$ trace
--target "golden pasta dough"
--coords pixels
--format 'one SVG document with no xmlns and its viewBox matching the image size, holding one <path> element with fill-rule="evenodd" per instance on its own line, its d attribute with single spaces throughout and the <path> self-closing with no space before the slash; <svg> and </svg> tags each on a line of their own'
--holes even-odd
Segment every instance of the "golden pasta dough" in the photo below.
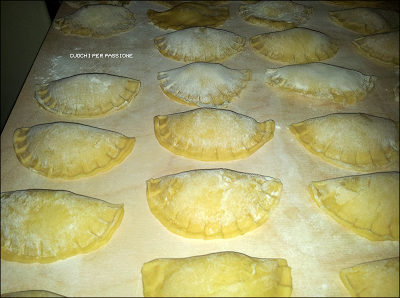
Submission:
<svg viewBox="0 0 400 298">
<path fill-rule="evenodd" d="M 299 64 L 323 61 L 324 60 L 329 59 L 336 55 L 339 48 L 339 40 L 332 38 L 324 33 L 304 28 L 293 28 L 286 30 L 261 34 L 251 37 L 249 41 L 253 50 L 263 57 L 274 62 L 282 62 L 292 64 Z"/>
<path fill-rule="evenodd" d="M 169 29 L 180 30 L 195 27 L 205 26 L 210 27 L 214 27 L 222 25 L 230 17 L 229 12 L 229 7 L 209 6 L 198 3 L 186 2 L 177 5 L 167 11 L 159 12 L 152 10 L 148 10 L 147 15 L 153 24 L 162 29 Z"/>
<path fill-rule="evenodd" d="M 336 166 L 347 169 L 364 172 L 373 171 L 389 168 L 398 164 L 399 158 L 399 123 L 388 119 L 360 113 L 339 113 L 310 119 L 289 126 L 290 131 L 294 134 L 299 142 L 310 152 L 320 157 L 326 161 Z"/>
<path fill-rule="evenodd" d="M 129 105 L 138 93 L 140 86 L 140 82 L 132 79 L 105 74 L 81 74 L 70 77 L 35 86 L 35 98 L 38 102 L 40 106 L 54 114 L 80 118 L 91 118 L 104 116 L 115 110 L 119 110 Z"/>
<path fill-rule="evenodd" d="M 350 229 L 357 234 L 373 241 L 384 241 L 386 240 L 399 241 L 399 172 L 384 172 L 370 174 L 337 178 L 323 181 L 313 182 L 309 185 L 309 191 L 313 199 L 319 207 L 331 216 L 337 221 Z"/>
<path fill-rule="evenodd" d="M 170 98 L 180 103 L 192 106 L 207 107 L 217 107 L 226 108 L 231 101 L 236 98 L 251 79 L 251 70 L 240 70 L 227 68 L 220 64 L 211 63 L 197 62 L 178 68 L 158 73 L 158 77 L 159 83 L 164 93 Z"/>
<path fill-rule="evenodd" d="M 349 268 L 343 269 L 340 272 L 340 278 L 350 293 L 352 297 L 399 297 L 399 257 L 369 262 L 357 265 Z"/>
<path fill-rule="evenodd" d="M 292 292 L 292 286 L 291 269 L 288 265 L 286 259 L 263 259 L 250 257 L 246 255 L 234 252 L 220 252 L 207 255 L 176 259 L 158 259 L 145 263 L 142 268 L 143 293 L 145 297 L 176 297 L 180 296 L 191 297 L 214 297 L 218 296 L 227 297 L 290 297 Z"/>
<path fill-rule="evenodd" d="M 154 43 L 162 55 L 171 59 L 188 63 L 193 62 L 220 62 L 233 57 L 242 51 L 245 43 L 245 38 L 228 31 L 218 29 L 203 27 L 195 27 L 177 31 L 161 36 L 155 38 Z"/>
<path fill-rule="evenodd" d="M 127 137 L 119 133 L 76 123 L 60 122 L 36 125 L 30 128 L 18 128 L 14 133 L 14 150 L 20 163 L 32 171 L 50 178 L 73 179 L 92 176 L 98 173 L 107 171 L 123 161 L 131 152 L 135 144 L 135 138 L 131 137 Z"/>
<path fill-rule="evenodd" d="M 264 76 L 265 82 L 271 86 L 279 88 L 286 91 L 295 92 L 310 97 L 314 97 L 322 99 L 326 99 L 343 104 L 354 104 L 363 99 L 375 86 L 376 77 L 364 75 L 357 71 L 322 63 L 310 63 L 306 64 L 290 65 L 278 68 L 268 68 Z"/>
<path fill-rule="evenodd" d="M 74 13 L 59 19 L 55 19 L 54 23 L 54 27 L 66 35 L 76 35 L 84 37 L 103 38 L 109 37 L 132 30 L 135 26 L 135 19 L 134 14 L 124 7 L 115 5 L 102 5 L 94 5 L 84 6 Z"/>
<path fill-rule="evenodd" d="M 75 194 L 71 192 L 60 190 L 21 190 L 1 193 L 1 258 L 10 261 L 24 263 L 50 263 L 77 255 L 87 253 L 97 249 L 107 243 L 121 223 L 124 212 L 123 204 L 111 204 L 107 202 Z"/>
<path fill-rule="evenodd" d="M 254 174 L 241 173 L 225 169 L 212 169 L 208 170 L 198 170 L 180 173 L 155 179 L 147 180 L 147 199 L 151 211 L 160 222 L 173 233 L 189 238 L 211 239 L 224 238 L 230 238 L 242 235 L 260 226 L 267 221 L 272 210 L 278 205 L 282 189 L 282 183 L 278 180 L 270 177 Z"/>
<path fill-rule="evenodd" d="M 369 8 L 364 7 L 362 8 L 356 8 L 337 11 L 331 12 L 329 14 L 330 18 L 338 25 L 355 32 L 363 34 L 372 34 L 383 33 L 393 31 L 399 28 L 399 13 L 395 11 L 389 10 Z"/>
<path fill-rule="evenodd" d="M 313 13 L 313 8 L 290 1 L 260 1 L 256 3 L 239 6 L 239 14 L 245 21 L 253 24 L 272 27 L 280 30 L 293 28 L 306 23 Z"/>
<path fill-rule="evenodd" d="M 175 154 L 194 159 L 205 161 L 226 161 L 245 158 L 251 155 L 267 142 L 272 139 L 275 127 L 274 121 L 270 120 L 261 123 L 250 117 L 226 110 L 207 108 L 202 108 L 185 112 L 167 115 L 159 115 L 154 118 L 155 135 L 157 139 L 162 146 Z"/>
<path fill-rule="evenodd" d="M 355 39 L 352 43 L 357 51 L 363 55 L 373 60 L 384 64 L 390 66 L 399 66 L 399 31 L 393 31 L 395 32 L 384 33 L 371 35 Z"/>
</svg>

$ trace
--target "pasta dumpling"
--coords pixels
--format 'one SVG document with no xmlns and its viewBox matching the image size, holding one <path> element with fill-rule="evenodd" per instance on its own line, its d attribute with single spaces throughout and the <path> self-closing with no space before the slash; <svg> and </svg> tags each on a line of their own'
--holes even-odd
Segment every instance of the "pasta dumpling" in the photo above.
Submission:
<svg viewBox="0 0 400 298">
<path fill-rule="evenodd" d="M 184 104 L 192 106 L 207 107 L 219 107 L 226 108 L 232 99 L 236 98 L 251 79 L 251 70 L 242 70 L 230 69 L 220 64 L 197 62 L 178 68 L 158 73 L 158 77 L 159 83 L 164 93 L 171 99 Z"/>
<path fill-rule="evenodd" d="M 399 157 L 399 122 L 395 122 L 389 119 L 358 113 L 338 113 L 306 120 L 289 126 L 290 131 L 295 135 L 297 139 L 307 150 L 334 165 L 342 168 L 364 172 L 369 171 L 374 171 L 388 168 L 398 163 Z"/>
<path fill-rule="evenodd" d="M 239 15 L 246 21 L 253 24 L 273 27 L 280 30 L 293 28 L 305 23 L 309 19 L 313 12 L 313 8 L 290 1 L 260 1 L 256 3 L 239 6 Z"/>
<path fill-rule="evenodd" d="M 35 86 L 35 98 L 41 107 L 55 114 L 81 118 L 101 117 L 115 110 L 119 110 L 129 105 L 133 99 L 139 92 L 140 82 L 136 80 L 105 74 L 81 74 L 70 77 Z"/>
<path fill-rule="evenodd" d="M 220 252 L 207 255 L 173 259 L 156 259 L 144 264 L 142 268 L 143 293 L 145 297 L 208 297 L 218 296 L 225 297 L 290 297 L 292 292 L 292 286 L 291 269 L 288 265 L 286 259 L 263 259 L 250 257 L 246 255 L 234 252 Z"/>
<path fill-rule="evenodd" d="M 171 59 L 188 63 L 193 62 L 218 62 L 226 60 L 232 57 L 242 51 L 245 43 L 245 38 L 228 31 L 218 29 L 203 27 L 195 27 L 181 30 L 157 37 L 154 40 L 156 46 L 162 55 Z"/>
<path fill-rule="evenodd" d="M 342 269 L 340 272 L 340 278 L 353 297 L 399 297 L 399 257 L 396 258 L 385 259 L 359 264 L 349 268 Z"/>
<path fill-rule="evenodd" d="M 312 182 L 309 186 L 309 191 L 313 199 L 319 207 L 340 223 L 349 228 L 357 234 L 366 238 L 372 241 L 399 240 L 399 172 L 388 172 L 386 173 L 376 173 L 364 175 L 344 177 L 316 182 Z"/>
<path fill-rule="evenodd" d="M 354 104 L 361 100 L 373 89 L 377 78 L 374 76 L 367 76 L 357 71 L 322 63 L 311 63 L 307 64 L 290 65 L 278 68 L 268 68 L 265 74 L 264 78 L 267 84 L 284 90 L 298 93 L 310 97 L 315 97 L 323 99 L 328 99 L 343 104 Z"/>
<path fill-rule="evenodd" d="M 103 38 L 109 37 L 132 30 L 135 26 L 135 19 L 134 14 L 124 7 L 115 5 L 100 5 L 92 5 L 84 6 L 74 13 L 68 16 L 59 19 L 55 19 L 54 23 L 54 27 L 66 35 L 76 35 L 84 37 Z"/>
<path fill-rule="evenodd" d="M 338 25 L 355 32 L 363 34 L 373 34 L 389 32 L 394 30 L 399 29 L 399 13 L 395 11 L 390 10 L 369 8 L 364 7 L 356 8 L 330 12 L 329 14 L 330 18 Z"/>
<path fill-rule="evenodd" d="M 251 37 L 249 41 L 254 51 L 266 59 L 276 62 L 277 61 L 292 64 L 299 64 L 323 61 L 324 60 L 329 59 L 336 55 L 339 48 L 339 40 L 331 38 L 330 36 L 320 32 L 304 28 L 294 28 L 281 31 L 262 34 Z"/>
<path fill-rule="evenodd" d="M 181 113 L 166 115 L 159 115 L 154 118 L 155 135 L 157 139 L 162 146 L 175 154 L 194 159 L 205 161 L 226 161 L 245 158 L 251 155 L 272 138 L 275 126 L 274 121 L 258 122 L 254 119 L 231 111 L 218 109 L 206 108 L 202 108 Z"/>
<path fill-rule="evenodd" d="M 168 10 L 163 12 L 159 12 L 152 10 L 148 10 L 147 15 L 153 24 L 162 29 L 169 29 L 180 30 L 189 28 L 202 26 L 213 27 L 220 26 L 230 17 L 229 12 L 229 7 L 209 6 L 199 3 L 185 2 L 180 4 L 179 4 Z"/>
<path fill-rule="evenodd" d="M 278 205 L 282 189 L 282 184 L 279 180 L 261 175 L 242 173 L 224 169 L 215 169 L 211 170 L 198 170 L 166 176 L 156 179 L 147 180 L 147 198 L 150 209 L 154 215 L 167 229 L 176 234 L 189 238 L 198 238 L 207 240 L 221 238 L 230 238 L 242 235 L 260 226 L 267 221 L 272 210 Z"/>
<path fill-rule="evenodd" d="M 371 35 L 355 39 L 352 43 L 357 51 L 363 55 L 373 60 L 384 64 L 390 66 L 399 66 L 399 31 L 393 31 L 395 32 L 384 33 Z"/>
<path fill-rule="evenodd" d="M 87 253 L 97 249 L 107 243 L 121 223 L 124 212 L 123 204 L 111 204 L 107 202 L 75 194 L 69 191 L 55 190 L 42 190 L 32 189 L 7 192 L 1 193 L 1 258 L 10 261 L 24 263 L 50 263 L 77 255 Z"/>
<path fill-rule="evenodd" d="M 50 178 L 74 179 L 92 176 L 98 173 L 107 171 L 124 160 L 133 149 L 135 142 L 135 138 L 127 137 L 119 133 L 76 123 L 56 122 L 57 123 L 42 124 L 34 126 L 30 128 L 18 128 L 14 133 L 14 149 L 18 159 L 23 165 L 32 171 Z"/>
</svg>

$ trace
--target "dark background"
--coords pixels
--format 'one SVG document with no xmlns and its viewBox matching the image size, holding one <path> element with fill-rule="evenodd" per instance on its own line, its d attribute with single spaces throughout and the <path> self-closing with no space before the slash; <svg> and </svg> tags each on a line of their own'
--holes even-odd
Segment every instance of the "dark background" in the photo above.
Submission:
<svg viewBox="0 0 400 298">
<path fill-rule="evenodd" d="M 17 98 L 39 50 L 46 35 L 62 2 L 61 0 L 49 0 L 45 1 L 1 1 L 1 131 L 2 131 Z"/>
</svg>

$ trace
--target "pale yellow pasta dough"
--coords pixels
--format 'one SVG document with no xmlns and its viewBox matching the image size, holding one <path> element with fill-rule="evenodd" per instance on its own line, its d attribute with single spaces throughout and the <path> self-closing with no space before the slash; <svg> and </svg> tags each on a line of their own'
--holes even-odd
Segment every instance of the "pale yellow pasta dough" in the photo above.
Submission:
<svg viewBox="0 0 400 298">
<path fill-rule="evenodd" d="M 350 293 L 352 297 L 399 297 L 399 257 L 363 263 L 349 268 L 343 269 L 340 272 L 340 278 Z"/>
<path fill-rule="evenodd" d="M 272 27 L 280 30 L 293 28 L 303 24 L 310 18 L 313 12 L 313 8 L 290 1 L 260 1 L 256 3 L 239 6 L 239 15 L 246 21 L 253 24 Z"/>
<path fill-rule="evenodd" d="M 169 29 L 180 30 L 195 27 L 203 26 L 214 27 L 222 25 L 230 17 L 229 12 L 229 7 L 209 6 L 198 3 L 181 3 L 168 10 L 163 12 L 159 12 L 152 10 L 147 10 L 147 15 L 153 24 L 162 29 Z"/>
<path fill-rule="evenodd" d="M 132 30 L 135 25 L 135 19 L 134 14 L 124 7 L 113 5 L 91 5 L 87 6 L 84 6 L 74 13 L 68 16 L 59 19 L 55 19 L 54 23 L 54 27 L 61 30 L 66 35 L 76 35 L 84 37 L 103 38 L 109 37 Z"/>
<path fill-rule="evenodd" d="M 197 170 L 175 174 L 147 181 L 147 198 L 150 209 L 154 215 L 167 229 L 176 234 L 189 238 L 205 239 L 230 238 L 242 235 L 260 226 L 267 221 L 272 210 L 278 205 L 282 189 L 282 183 L 278 180 L 270 177 L 254 174 L 243 173 L 225 169 L 214 169 L 210 170 Z"/>
<path fill-rule="evenodd" d="M 27 290 L 25 291 L 11 292 L 9 293 L 1 294 L 1 297 L 66 297 L 55 293 L 43 290 Z"/>
<path fill-rule="evenodd" d="M 321 209 L 327 213 L 340 223 L 349 228 L 357 234 L 373 241 L 384 241 L 386 240 L 399 241 L 399 172 L 384 172 L 355 176 L 350 176 L 316 182 L 312 182 L 309 186 L 309 191 L 313 199 Z"/>
<path fill-rule="evenodd" d="M 175 154 L 194 159 L 205 161 L 226 161 L 245 158 L 251 155 L 272 138 L 275 126 L 274 121 L 270 120 L 261 123 L 250 117 L 226 110 L 207 108 L 202 108 L 185 112 L 167 115 L 161 115 L 154 118 L 155 135 L 162 146 Z"/>
<path fill-rule="evenodd" d="M 142 268 L 143 293 L 145 297 L 216 297 L 220 296 L 225 297 L 290 297 L 292 292 L 292 286 L 291 269 L 288 265 L 286 259 L 267 259 L 255 258 L 242 254 L 234 252 L 219 252 L 211 254 L 186 258 L 166 259 L 158 259 L 145 263 Z"/>
<path fill-rule="evenodd" d="M 316 62 L 322 61 L 333 57 L 337 52 L 339 48 L 339 40 L 333 38 L 323 33 L 305 28 L 293 28 L 286 30 L 261 34 L 251 37 L 249 41 L 254 51 L 266 59 L 276 62 L 277 61 L 292 64 L 298 64 Z"/>
<path fill-rule="evenodd" d="M 355 39 L 352 43 L 357 51 L 365 56 L 372 59 L 372 60 L 377 61 L 389 66 L 399 66 L 399 31 L 393 31 L 395 32 L 384 33 L 371 35 Z"/>
<path fill-rule="evenodd" d="M 50 178 L 74 179 L 91 176 L 101 172 L 107 171 L 124 160 L 133 149 L 135 142 L 135 138 L 127 137 L 119 133 L 76 123 L 56 122 L 57 123 L 42 124 L 34 126 L 30 128 L 18 128 L 14 133 L 13 139 L 15 152 L 20 163 L 32 171 Z"/>
<path fill-rule="evenodd" d="M 251 79 L 251 70 L 240 70 L 227 68 L 220 64 L 197 62 L 178 68 L 158 73 L 158 77 L 159 83 L 164 93 L 171 99 L 184 104 L 192 106 L 207 107 L 217 107 L 226 108 L 231 101 L 236 98 Z"/>
<path fill-rule="evenodd" d="M 107 243 L 121 223 L 124 212 L 123 204 L 114 204 L 62 190 L 49 190 L 29 189 L 1 193 L 1 258 L 10 261 L 24 263 L 50 263 L 77 255 L 87 253 L 97 249 Z"/>
<path fill-rule="evenodd" d="M 161 36 L 155 38 L 154 42 L 160 53 L 164 56 L 178 61 L 182 61 L 187 63 L 192 62 L 219 62 L 230 58 L 242 51 L 245 43 L 245 38 L 228 31 L 218 29 L 203 27 L 195 27 L 177 31 Z"/>
<path fill-rule="evenodd" d="M 330 18 L 338 25 L 350 30 L 363 34 L 374 34 L 388 32 L 399 29 L 399 13 L 395 11 L 389 10 L 369 8 L 356 8 L 337 11 L 331 12 L 329 14 Z"/>
<path fill-rule="evenodd" d="M 35 86 L 35 98 L 38 102 L 40 106 L 54 114 L 80 118 L 91 118 L 104 116 L 115 110 L 119 110 L 129 105 L 133 99 L 138 94 L 140 87 L 140 82 L 132 79 L 106 74 L 81 74 L 70 77 Z"/>
<path fill-rule="evenodd" d="M 290 131 L 295 135 L 297 139 L 307 150 L 334 165 L 342 168 L 364 172 L 385 169 L 398 165 L 399 157 L 399 123 L 388 119 L 360 113 L 338 113 L 310 119 L 289 126 Z"/>
<path fill-rule="evenodd" d="M 284 90 L 298 93 L 310 97 L 316 97 L 322 99 L 328 99 L 343 104 L 354 104 L 363 99 L 373 88 L 377 78 L 374 76 L 367 76 L 357 71 L 322 63 L 311 63 L 307 64 L 290 65 L 278 68 L 273 68 L 267 69 L 264 78 L 267 84 Z"/>
</svg>

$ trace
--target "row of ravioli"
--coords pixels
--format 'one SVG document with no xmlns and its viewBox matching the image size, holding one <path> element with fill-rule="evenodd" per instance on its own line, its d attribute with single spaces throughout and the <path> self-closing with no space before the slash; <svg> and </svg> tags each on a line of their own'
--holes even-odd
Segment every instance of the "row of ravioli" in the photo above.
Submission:
<svg viewBox="0 0 400 298">
<path fill-rule="evenodd" d="M 181 113 L 178 115 L 168 115 L 155 117 L 155 130 L 157 138 L 164 147 L 176 154 L 191 158 L 194 158 L 202 160 L 228 160 L 247 157 L 272 138 L 274 130 L 274 125 L 273 121 L 267 121 L 263 123 L 258 123 L 253 119 L 246 119 L 250 117 L 243 118 L 244 115 L 239 115 L 229 111 L 210 109 L 198 109 L 189 112 Z M 381 169 L 396 162 L 396 146 L 387 146 L 387 144 L 396 144 L 396 134 L 395 129 L 397 124 L 397 148 L 398 146 L 398 123 L 381 119 L 367 115 L 361 115 L 355 114 L 345 121 L 344 127 L 354 132 L 353 125 L 358 125 L 360 121 L 369 122 L 372 118 L 374 123 L 371 127 L 375 132 L 379 134 L 381 129 L 385 130 L 388 129 L 393 132 L 390 135 L 390 140 L 383 141 L 385 145 L 383 150 L 377 150 L 369 151 L 369 156 L 362 151 L 354 153 L 355 152 L 349 153 L 340 151 L 336 148 L 331 149 L 326 156 L 327 156 L 333 160 L 338 160 L 338 155 L 340 161 L 335 165 L 342 166 L 345 164 L 350 164 L 349 168 L 354 169 L 354 165 L 356 165 L 359 172 L 367 164 L 373 164 L 373 167 Z M 242 144 L 238 144 L 235 149 L 239 149 L 236 151 L 231 148 L 235 147 L 215 149 L 209 147 L 199 152 L 198 147 L 194 146 L 192 147 L 196 150 L 187 150 L 190 149 L 187 143 L 196 142 L 200 142 L 197 144 L 205 144 L 202 139 L 198 140 L 186 139 L 192 137 L 183 134 L 186 132 L 180 131 L 176 131 L 176 128 L 182 125 L 177 123 L 184 123 L 184 125 L 193 123 L 193 118 L 197 117 L 206 123 L 210 121 L 216 121 L 218 127 L 224 127 L 226 131 L 234 122 L 234 126 L 244 130 L 249 129 L 252 133 L 252 139 L 241 140 Z M 71 171 L 75 176 L 76 179 L 87 175 L 95 174 L 100 171 L 107 170 L 112 167 L 106 163 L 114 159 L 119 161 L 117 163 L 121 162 L 132 149 L 135 142 L 133 138 L 124 138 L 120 139 L 114 135 L 115 143 L 111 150 L 107 150 L 107 157 L 103 157 L 101 153 L 100 155 L 95 154 L 92 156 L 100 157 L 95 164 L 86 165 L 82 165 L 83 170 L 84 171 L 78 174 L 75 170 Z M 29 146 L 27 141 L 30 137 L 30 129 L 27 128 L 20 131 L 18 129 L 18 134 L 14 136 L 14 140 L 17 156 L 20 152 L 21 159 L 19 156 L 20 162 L 35 171 L 39 172 L 42 168 L 40 158 L 26 150 Z M 322 130 L 321 136 L 315 137 L 315 130 L 318 130 L 320 123 L 316 123 L 312 125 L 307 125 L 306 129 L 304 125 L 300 125 L 296 128 L 293 126 L 292 130 L 301 141 L 300 136 L 304 136 L 302 142 L 308 150 L 312 151 L 305 144 L 312 144 L 319 143 L 315 145 L 317 146 L 316 152 L 321 152 L 320 148 L 323 147 L 330 147 L 330 145 L 322 144 L 315 139 L 326 138 L 325 135 L 327 128 L 323 129 Z M 69 125 L 65 123 L 53 123 L 55 124 L 44 125 L 50 127 L 46 133 L 58 135 L 64 135 L 69 138 L 76 135 L 76 131 L 80 129 L 76 126 L 72 129 L 73 124 Z M 108 228 L 98 224 L 93 226 L 100 228 L 99 230 L 91 231 L 91 233 L 98 236 L 101 235 L 105 235 L 106 243 L 112 235 L 113 231 L 118 227 L 119 223 L 109 230 Z M 246 217 L 241 224 L 236 224 L 239 228 L 242 227 L 242 231 L 251 228 L 255 222 L 254 219 L 259 215 L 255 214 L 250 222 Z M 172 231 L 174 229 L 168 221 L 169 220 L 162 220 L 164 208 L 160 208 L 161 211 L 152 211 L 155 216 L 168 228 Z M 122 221 L 122 216 L 112 215 L 106 215 L 106 213 L 99 216 L 102 218 L 101 222 L 113 223 L 109 220 L 114 216 L 115 222 L 118 222 L 119 217 Z M 90 243 L 91 239 L 86 239 L 83 236 L 82 239 L 78 238 L 75 246 L 84 247 L 86 243 Z M 160 179 L 156 179 L 148 181 L 148 187 L 157 188 L 160 183 Z M 91 132 L 83 137 L 87 140 L 93 140 L 92 136 L 101 138 L 101 134 L 94 133 L 90 128 Z M 180 286 L 178 290 L 195 290 L 194 283 L 190 282 L 190 286 Z M 291 291 L 291 276 L 290 279 L 290 289 L 286 288 L 283 292 L 271 292 L 277 294 L 290 295 Z M 227 139 L 219 139 L 214 136 L 213 140 L 217 142 L 216 147 L 226 143 Z M 332 122 L 336 122 L 336 120 L 323 118 L 322 122 L 326 122 L 326 127 L 330 127 Z M 60 171 L 49 170 L 48 172 L 50 177 L 56 178 Z M 42 129 L 36 129 L 37 132 L 32 131 L 32 137 L 34 139 L 43 132 Z M 232 136 L 232 132 L 218 132 L 218 136 L 222 136 L 227 137 Z M 154 272 L 142 278 L 147 278 L 149 281 L 154 279 L 155 274 L 159 274 Z M 381 228 L 375 228 L 375 226 L 381 226 L 379 225 L 374 225 L 374 230 L 376 236 L 382 233 Z M 118 153 L 119 149 L 126 147 L 131 149 L 126 153 Z M 270 199 L 275 197 L 271 194 L 278 192 L 280 196 L 280 191 L 274 190 L 272 189 L 268 195 Z M 129 96 L 138 92 L 138 87 L 134 87 L 134 92 L 128 89 L 130 93 L 125 93 Z M 184 225 L 185 227 L 188 215 L 183 214 L 180 216 L 184 218 L 184 223 L 179 224 L 180 226 Z M 207 226 L 207 231 L 213 232 L 214 223 Z M 264 211 L 259 211 L 263 214 L 262 218 L 265 218 L 265 214 L 269 214 L 269 210 L 264 209 Z M 198 232 L 199 226 L 193 225 L 190 230 Z M 70 153 L 79 160 L 87 157 L 78 156 L 74 153 Z M 40 140 L 37 146 L 32 145 L 36 150 L 40 150 Z M 175 93 L 171 97 L 164 88 L 163 90 L 170 98 L 174 99 Z M 64 126 L 68 126 L 74 131 L 72 134 L 67 127 L 66 132 Z M 202 171 L 194 171 L 194 172 L 198 177 Z M 146 289 L 145 295 L 151 294 L 152 292 Z M 45 90 L 41 88 L 41 95 L 46 94 Z M 234 261 L 235 266 L 242 263 L 239 261 Z M 219 272 L 216 272 L 216 276 L 215 280 L 218 280 Z M 340 118 L 347 117 L 347 116 L 336 114 Z M 358 184 L 353 181 L 347 185 Z M 44 96 L 44 100 L 49 100 L 49 97 Z M 90 213 L 96 216 L 96 212 L 93 211 Z M 146 284 L 149 288 L 155 285 Z M 228 231 L 233 229 L 230 227 L 226 227 Z M 361 125 L 361 131 L 366 128 Z M 354 187 L 349 186 L 349 189 L 354 190 Z M 135 82 L 131 80 L 131 84 L 135 85 Z M 118 106 L 118 102 L 117 104 L 112 103 L 113 106 Z M 187 272 L 183 270 L 182 274 L 187 274 Z M 69 164 L 63 167 L 68 169 Z M 176 132 L 178 136 L 172 136 Z M 398 159 L 398 147 L 397 149 L 397 161 Z M 205 153 L 204 157 L 201 157 L 203 152 Z M 154 190 L 155 194 L 160 190 Z M 170 214 L 176 218 L 176 214 Z M 230 171 L 224 170 L 225 174 Z M 149 194 L 153 193 L 153 191 L 148 191 Z M 368 224 L 372 225 L 370 221 L 375 219 L 371 219 Z M 57 132 L 53 132 L 52 129 L 57 130 Z M 205 170 L 208 172 L 214 172 L 210 170 Z M 391 223 L 391 226 L 396 226 L 395 224 Z M 361 140 L 368 142 L 371 140 Z M 98 171 L 96 171 L 100 168 L 104 169 Z M 186 181 L 183 185 L 188 185 Z M 122 210 L 119 206 L 117 210 Z M 97 239 L 93 235 L 92 239 Z M 158 295 L 162 295 L 164 293 L 158 293 Z M 373 174 L 374 177 L 379 174 Z M 383 227 L 382 229 L 387 229 L 387 227 Z M 360 130 L 360 126 L 356 129 Z M 351 135 L 348 139 L 352 139 Z M 322 143 L 326 143 L 326 139 Z M 207 142 L 207 146 L 209 146 L 209 142 Z M 321 153 L 321 157 L 325 155 Z M 72 165 L 69 169 L 73 169 Z M 371 171 L 370 167 L 367 171 Z M 358 177 L 354 179 L 358 181 Z M 359 207 L 355 207 L 355 209 L 359 209 Z M 204 227 L 202 231 L 206 231 Z M 220 253 L 224 255 L 228 253 Z M 190 294 L 194 292 L 186 292 Z M 339 145 L 342 149 L 342 144 Z M 382 180 L 387 181 L 387 178 Z M 371 182 L 366 183 L 371 185 Z M 205 31 L 209 29 L 202 29 Z M 341 126 L 338 130 L 343 128 Z M 250 290 L 248 287 L 246 291 Z M 176 294 L 178 292 L 171 292 Z M 377 149 L 380 146 L 376 146 Z M 251 149 L 255 147 L 257 149 Z M 335 158 L 331 158 L 332 155 Z M 383 159 L 382 156 L 386 156 Z M 398 180 L 398 174 L 397 176 L 397 182 Z M 230 177 L 228 179 L 234 179 Z M 3 193 L 2 195 L 2 201 L 3 199 Z M 398 220 L 398 214 L 397 216 L 397 222 Z M 182 227 L 178 227 L 177 230 Z M 268 274 L 272 274 L 270 271 Z M 179 174 L 182 176 L 183 173 Z M 85 127 L 84 132 L 87 127 Z"/>
</svg>

